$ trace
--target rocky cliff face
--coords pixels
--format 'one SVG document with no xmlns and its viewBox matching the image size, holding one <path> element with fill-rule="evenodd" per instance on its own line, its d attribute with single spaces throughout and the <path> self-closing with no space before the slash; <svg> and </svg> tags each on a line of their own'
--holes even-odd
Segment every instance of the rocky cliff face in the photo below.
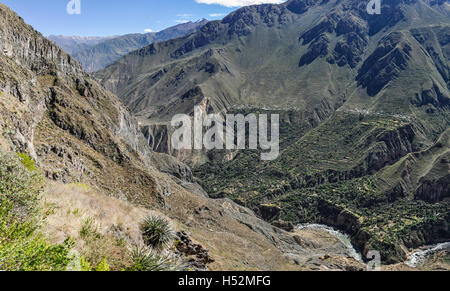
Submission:
<svg viewBox="0 0 450 291">
<path fill-rule="evenodd" d="M 91 180 L 100 187 L 112 190 L 112 195 L 126 195 L 124 187 L 115 189 L 112 185 L 114 179 L 107 178 L 99 179 L 100 175 L 95 175 L 105 169 L 110 170 L 113 177 L 127 167 L 136 173 L 148 167 L 151 153 L 129 112 L 116 97 L 103 89 L 85 73 L 78 62 L 26 24 L 6 7 L 2 6 L 0 19 L 2 32 L 0 36 L 3 49 L 1 56 L 2 74 L 0 84 L 4 101 L 5 113 L 2 117 L 5 130 L 9 127 L 11 132 L 4 135 L 17 152 L 27 152 L 39 162 L 46 173 L 47 177 L 67 182 L 74 181 Z M 134 184 L 145 183 L 149 190 L 149 197 L 157 195 L 152 177 L 141 174 L 143 178 Z M 20 114 L 6 111 L 8 107 L 13 108 L 21 108 Z"/>
</svg>

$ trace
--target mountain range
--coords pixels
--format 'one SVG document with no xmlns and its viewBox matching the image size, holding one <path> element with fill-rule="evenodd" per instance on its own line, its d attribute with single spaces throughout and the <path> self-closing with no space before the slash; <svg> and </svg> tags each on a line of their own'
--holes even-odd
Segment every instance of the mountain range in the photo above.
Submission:
<svg viewBox="0 0 450 291">
<path fill-rule="evenodd" d="M 83 50 L 87 49 L 100 43 L 106 40 L 111 39 L 118 36 L 104 37 L 85 37 L 75 36 L 53 35 L 49 35 L 47 38 L 55 43 L 60 47 L 66 52 L 70 54 Z"/>
<path fill-rule="evenodd" d="M 165 41 L 187 35 L 193 33 L 209 21 L 205 19 L 194 22 L 191 21 L 173 26 L 158 32 L 151 32 L 143 34 L 137 33 L 118 36 L 102 37 L 56 36 L 52 35 L 47 38 L 54 42 L 64 50 L 76 58 L 87 72 L 92 72 L 100 70 L 111 64 L 123 56 L 133 51 L 141 48 L 155 42 Z"/>
<path fill-rule="evenodd" d="M 402 269 L 411 251 L 422 246 L 449 241 L 450 205 L 450 5 L 447 0 L 382 0 L 381 15 L 368 15 L 365 0 L 290 0 L 281 4 L 254 5 L 238 9 L 220 21 L 192 23 L 156 33 L 123 36 L 105 39 L 54 38 L 64 49 L 40 34 L 4 5 L 0 7 L 0 151 L 33 162 L 46 183 L 43 193 L 53 204 L 43 201 L 44 214 L 52 219 L 42 220 L 43 233 L 52 233 L 49 239 L 58 244 L 75 235 L 75 248 L 93 265 L 99 265 L 106 257 L 114 270 L 127 269 L 136 256 L 126 248 L 142 242 L 139 232 L 141 214 L 153 213 L 170 220 L 178 234 L 174 248 L 186 244 L 187 248 L 174 253 L 185 259 L 190 269 L 235 270 L 362 270 L 366 267 L 343 242 L 327 232 L 294 226 L 324 224 L 346 233 L 353 246 L 365 258 L 374 250 L 379 252 L 386 269 Z M 175 150 L 171 144 L 171 118 L 178 113 L 194 115 L 194 106 L 200 106 L 203 114 L 280 114 L 280 156 L 272 161 L 261 161 L 260 150 Z M 95 228 L 91 218 L 73 224 L 84 217 L 88 212 L 101 224 Z"/>
<path fill-rule="evenodd" d="M 383 0 L 381 15 L 369 15 L 366 10 L 367 3 L 352 0 L 328 1 L 291 0 L 279 5 L 260 5 L 241 8 L 219 21 L 210 22 L 191 35 L 151 45 L 131 53 L 95 75 L 104 87 L 117 94 L 139 120 L 142 131 L 155 151 L 165 152 L 178 157 L 194 167 L 196 177 L 211 197 L 227 197 L 258 212 L 268 204 L 280 209 L 279 215 L 264 217 L 269 221 L 285 220 L 294 223 L 323 223 L 343 230 L 350 234 L 353 244 L 366 254 L 371 250 L 380 250 L 383 262 L 390 263 L 404 261 L 409 248 L 449 240 L 449 128 L 450 82 L 449 75 L 450 42 L 450 7 L 448 1 L 406 0 Z M 281 150 L 279 159 L 271 162 L 260 162 L 257 152 L 183 152 L 172 150 L 168 133 L 170 118 L 177 113 L 193 114 L 194 105 L 202 105 L 207 113 L 279 113 L 281 120 Z"/>
<path fill-rule="evenodd" d="M 127 269 L 154 270 L 156 266 L 129 265 L 142 258 L 153 264 L 163 260 L 164 264 L 156 265 L 157 269 L 168 270 L 175 255 L 182 261 L 185 270 L 310 270 L 318 264 L 316 257 L 330 253 L 336 254 L 323 264 L 335 269 L 363 268 L 362 264 L 353 259 L 349 259 L 346 247 L 327 234 L 312 239 L 309 231 L 303 231 L 302 236 L 282 230 L 261 219 L 252 211 L 228 199 L 211 199 L 194 179 L 191 168 L 169 155 L 152 151 L 132 114 L 115 95 L 105 89 L 84 70 L 78 61 L 24 22 L 19 16 L 4 5 L 0 3 L 0 174 L 1 224 L 0 237 L 0 270 L 67 270 L 69 261 L 80 259 L 76 264 L 83 270 L 91 270 L 93 265 L 101 269 L 122 270 Z M 153 252 L 145 253 L 140 229 L 143 218 L 156 216 L 168 220 L 177 232 L 179 250 L 168 249 L 168 257 Z M 40 216 L 28 218 L 23 205 L 32 205 Z M 35 184 L 26 189 L 22 179 L 30 179 L 35 176 Z M 67 248 L 72 248 L 81 258 L 69 256 Z M 37 191 L 38 197 L 22 195 L 27 191 Z M 19 157 L 23 167 L 10 162 Z M 11 210 L 5 206 L 9 203 L 15 207 Z M 53 245 L 44 243 L 43 237 Z"/>
</svg>

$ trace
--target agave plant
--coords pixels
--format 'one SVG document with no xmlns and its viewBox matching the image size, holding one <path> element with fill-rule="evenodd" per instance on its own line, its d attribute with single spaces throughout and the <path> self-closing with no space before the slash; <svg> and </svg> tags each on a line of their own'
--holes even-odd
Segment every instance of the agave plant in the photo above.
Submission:
<svg viewBox="0 0 450 291">
<path fill-rule="evenodd" d="M 147 216 L 141 224 L 141 230 L 143 238 L 145 244 L 152 247 L 156 249 L 163 249 L 171 244 L 175 237 L 175 233 L 172 228 L 169 221 L 164 218 L 156 216 Z"/>
<path fill-rule="evenodd" d="M 172 253 L 168 252 L 158 252 L 152 249 L 145 246 L 144 247 L 134 246 L 131 250 L 132 265 L 127 268 L 128 271 L 179 271 L 185 269 L 181 261 L 177 256 Z"/>
</svg>

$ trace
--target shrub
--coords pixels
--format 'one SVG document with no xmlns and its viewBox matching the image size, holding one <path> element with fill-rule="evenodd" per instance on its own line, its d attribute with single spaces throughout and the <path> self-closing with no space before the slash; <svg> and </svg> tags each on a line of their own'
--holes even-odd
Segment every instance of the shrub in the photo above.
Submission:
<svg viewBox="0 0 450 291">
<path fill-rule="evenodd" d="M 84 257 L 80 257 L 80 271 L 86 272 L 87 271 L 92 271 L 92 267 L 88 261 Z"/>
<path fill-rule="evenodd" d="M 33 171 L 27 170 L 23 164 L 15 157 L 11 155 L 6 155 L 0 152 L 0 270 L 34 271 L 41 270 L 65 270 L 70 260 L 69 252 L 74 243 L 70 239 L 66 240 L 63 244 L 57 245 L 52 245 L 46 241 L 38 231 L 38 226 L 41 221 L 40 212 L 38 206 L 41 192 L 43 188 L 43 179 L 37 171 Z"/>
<path fill-rule="evenodd" d="M 23 271 L 65 270 L 66 267 L 70 260 L 69 251 L 73 244 L 72 240 L 66 240 L 63 244 L 57 245 L 50 245 L 37 231 L 37 225 L 34 220 L 28 221 L 17 221 L 14 217 L 12 210 L 13 206 L 11 202 L 3 199 L 0 204 L 0 270 Z"/>
<path fill-rule="evenodd" d="M 10 215 L 14 215 L 15 219 L 20 220 L 25 219 L 29 220 L 35 218 L 39 211 L 39 204 L 40 196 L 44 186 L 43 178 L 39 172 L 26 170 L 24 165 L 17 160 L 14 156 L 4 154 L 0 152 L 0 201 L 10 201 L 12 207 Z"/>
<path fill-rule="evenodd" d="M 142 235 L 145 243 L 150 246 L 157 249 L 162 249 L 166 247 L 171 244 L 175 237 L 175 233 L 172 228 L 169 221 L 164 218 L 156 216 L 149 216 L 142 222 L 141 227 Z"/>
<path fill-rule="evenodd" d="M 166 253 L 159 253 L 147 247 L 142 247 L 134 246 L 131 251 L 132 263 L 125 271 L 178 271 L 184 269 L 180 261 L 174 254 Z"/>
<path fill-rule="evenodd" d="M 84 272 L 97 271 L 101 272 L 106 271 L 110 271 L 110 267 L 105 256 L 94 268 L 93 266 L 89 261 L 88 259 L 81 255 L 76 251 L 72 253 L 71 261 L 68 265 L 67 270 L 72 271 L 80 271 Z"/>
<path fill-rule="evenodd" d="M 35 162 L 31 157 L 24 153 L 18 153 L 17 155 L 19 158 L 21 162 L 27 170 L 32 171 L 37 171 L 36 163 Z"/>
<path fill-rule="evenodd" d="M 93 218 L 89 217 L 90 218 L 85 219 L 82 225 L 79 233 L 81 238 L 85 240 L 95 240 L 101 238 L 101 236 L 98 232 L 98 227 L 97 227 Z"/>
<path fill-rule="evenodd" d="M 109 264 L 107 262 L 106 258 L 103 258 L 97 265 L 94 270 L 95 271 L 102 272 L 109 271 L 110 269 Z"/>
</svg>

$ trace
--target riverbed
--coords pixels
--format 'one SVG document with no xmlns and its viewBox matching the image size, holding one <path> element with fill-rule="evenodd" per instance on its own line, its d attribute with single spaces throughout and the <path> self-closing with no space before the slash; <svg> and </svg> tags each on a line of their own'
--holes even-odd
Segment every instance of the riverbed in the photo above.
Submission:
<svg viewBox="0 0 450 291">
<path fill-rule="evenodd" d="M 296 226 L 298 230 L 306 229 L 310 229 L 322 231 L 326 232 L 330 234 L 336 238 L 346 247 L 348 254 L 356 260 L 360 262 L 363 262 L 361 253 L 354 247 L 351 243 L 350 237 L 344 233 L 337 230 L 331 227 L 325 225 L 317 224 L 301 224 Z"/>
<path fill-rule="evenodd" d="M 319 224 L 301 224 L 296 226 L 297 230 L 308 229 L 323 231 L 328 233 L 339 240 L 346 248 L 349 255 L 359 262 L 363 262 L 362 256 L 361 252 L 354 247 L 351 243 L 350 237 L 346 234 L 340 231 L 328 226 Z M 446 250 L 450 250 L 450 242 L 443 243 L 427 246 L 422 247 L 419 249 L 415 250 L 408 255 L 408 258 L 405 264 L 411 267 L 416 268 L 421 266 L 430 256 L 439 251 Z"/>
<path fill-rule="evenodd" d="M 446 243 L 442 243 L 429 246 L 421 247 L 423 248 L 413 251 L 408 257 L 408 261 L 407 259 L 406 263 L 408 266 L 416 268 L 425 263 L 426 259 L 436 252 L 444 250 L 450 250 L 450 242 L 444 242 Z"/>
</svg>

